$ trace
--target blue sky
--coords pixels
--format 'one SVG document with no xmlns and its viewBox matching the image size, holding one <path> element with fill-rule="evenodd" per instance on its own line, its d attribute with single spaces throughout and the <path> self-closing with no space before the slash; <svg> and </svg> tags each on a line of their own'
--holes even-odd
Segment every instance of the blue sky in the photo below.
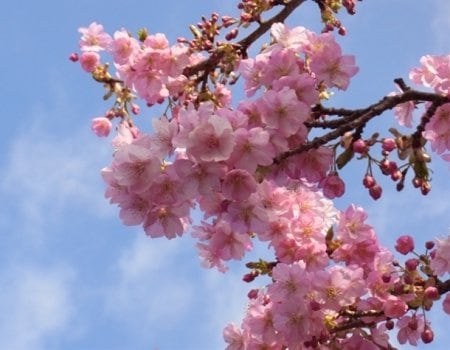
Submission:
<svg viewBox="0 0 450 350">
<path fill-rule="evenodd" d="M 205 0 L 187 1 L 49 1 L 19 0 L 3 4 L 0 16 L 0 39 L 2 43 L 0 99 L 2 103 L 2 125 L 0 135 L 0 349 L 21 350 L 85 349 L 90 350 L 126 350 L 223 349 L 222 329 L 228 321 L 239 322 L 245 305 L 245 295 L 250 287 L 240 281 L 244 270 L 238 263 L 226 275 L 201 268 L 192 241 L 187 237 L 171 241 L 148 239 L 140 228 L 121 226 L 116 208 L 109 206 L 103 195 L 104 186 L 98 171 L 110 162 L 109 141 L 97 139 L 90 131 L 90 119 L 103 113 L 107 106 L 102 100 L 102 90 L 77 66 L 68 61 L 67 56 L 77 48 L 79 37 L 76 29 L 95 21 L 103 23 L 109 32 L 124 27 L 134 32 L 143 25 L 153 32 L 164 32 L 171 40 L 188 35 L 187 25 L 216 10 L 222 14 L 235 14 L 234 1 Z M 340 39 L 345 52 L 355 54 L 361 70 L 346 94 L 337 93 L 335 105 L 351 107 L 363 106 L 393 91 L 392 78 L 405 77 L 424 53 L 450 53 L 450 5 L 447 0 L 410 1 L 404 0 L 367 0 L 360 5 L 356 17 L 342 16 L 350 35 Z M 426 198 L 411 189 L 397 195 L 391 184 L 386 184 L 384 197 L 374 204 L 360 185 L 363 167 L 359 164 L 345 171 L 344 176 L 350 178 L 348 195 L 337 203 L 341 209 L 354 202 L 365 206 L 384 244 L 392 247 L 396 235 L 407 233 L 416 235 L 418 242 L 424 242 L 432 235 L 447 235 L 450 224 L 449 211 L 448 165 L 435 159 L 434 189 Z M 448 319 L 438 311 L 431 316 L 437 339 L 427 349 L 443 349 L 450 340 L 447 329 Z M 319 28 L 315 9 L 308 4 L 287 22 Z M 389 127 L 394 124 L 392 115 L 380 117 L 380 125 Z M 151 118 L 153 111 L 142 112 L 142 118 Z"/>
</svg>

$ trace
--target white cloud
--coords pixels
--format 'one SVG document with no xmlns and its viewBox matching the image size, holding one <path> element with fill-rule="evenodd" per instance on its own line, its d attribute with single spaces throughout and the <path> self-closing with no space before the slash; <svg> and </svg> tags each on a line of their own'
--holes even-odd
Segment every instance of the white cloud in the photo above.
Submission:
<svg viewBox="0 0 450 350">
<path fill-rule="evenodd" d="M 150 329 L 154 332 L 163 329 L 168 329 L 185 317 L 193 296 L 193 284 L 181 273 L 177 275 L 177 265 L 183 263 L 180 258 L 182 251 L 181 242 L 176 240 L 169 242 L 162 240 L 154 240 L 147 237 L 140 231 L 129 248 L 124 249 L 115 267 L 118 277 L 106 293 L 106 308 L 123 323 L 133 328 L 137 325 L 146 329 L 146 333 Z"/>
<path fill-rule="evenodd" d="M 245 269 L 243 261 L 237 264 L 225 275 L 215 270 L 207 270 L 201 267 L 190 238 L 185 237 L 169 241 L 149 238 L 139 232 L 130 246 L 124 249 L 115 267 L 117 278 L 102 294 L 106 296 L 106 310 L 123 325 L 130 328 L 136 338 L 147 339 L 148 346 L 157 346 L 174 340 L 166 338 L 168 333 L 176 332 L 185 349 L 209 348 L 214 349 L 223 348 L 222 331 L 227 323 L 232 322 L 240 324 L 247 301 L 246 295 L 251 286 L 242 281 L 242 276 Z"/>
<path fill-rule="evenodd" d="M 14 214 L 20 217 L 13 224 L 15 229 L 30 234 L 38 232 L 47 224 L 56 223 L 61 216 L 62 211 L 70 209 L 74 213 L 79 208 L 92 211 L 99 215 L 104 215 L 109 212 L 107 203 L 102 194 L 104 187 L 100 178 L 99 170 L 102 166 L 100 162 L 106 158 L 105 151 L 109 146 L 101 147 L 95 138 L 85 133 L 75 133 L 68 135 L 52 136 L 48 130 L 44 130 L 40 124 L 41 118 L 29 123 L 31 126 L 25 131 L 19 132 L 7 149 L 7 157 L 5 166 L 0 172 L 0 193 L 4 196 L 8 196 L 11 200 L 9 209 L 18 210 Z M 0 222 L 2 226 L 6 224 L 7 219 L 3 218 Z"/>
<path fill-rule="evenodd" d="M 69 323 L 74 315 L 74 308 L 70 288 L 73 278 L 73 272 L 67 268 L 55 269 L 39 269 L 35 267 L 14 267 L 0 275 L 0 348 L 11 350 L 32 350 L 45 349 L 46 341 L 68 330 Z"/>
</svg>

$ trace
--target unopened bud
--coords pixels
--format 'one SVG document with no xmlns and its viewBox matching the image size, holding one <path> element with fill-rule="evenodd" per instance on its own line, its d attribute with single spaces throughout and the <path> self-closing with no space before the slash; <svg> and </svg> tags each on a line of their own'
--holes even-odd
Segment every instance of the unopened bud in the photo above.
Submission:
<svg viewBox="0 0 450 350">
<path fill-rule="evenodd" d="M 431 286 L 426 288 L 424 294 L 427 299 L 434 300 L 438 300 L 440 295 L 438 289 L 435 287 Z"/>
<path fill-rule="evenodd" d="M 429 250 L 433 249 L 435 245 L 436 244 L 432 241 L 427 241 L 425 244 L 426 249 Z"/>
<path fill-rule="evenodd" d="M 430 327 L 426 327 L 422 333 L 421 334 L 421 338 L 424 343 L 427 344 L 432 342 L 434 338 L 434 334 Z"/>
<path fill-rule="evenodd" d="M 256 299 L 258 295 L 258 291 L 257 289 L 253 289 L 249 291 L 247 295 L 249 299 Z"/>
<path fill-rule="evenodd" d="M 79 59 L 79 58 L 78 54 L 74 52 L 75 53 L 71 53 L 69 57 L 69 60 L 73 62 L 77 62 Z"/>
<path fill-rule="evenodd" d="M 381 197 L 382 193 L 382 188 L 378 185 L 377 184 L 375 185 L 369 189 L 369 193 L 371 197 L 375 200 L 377 200 Z"/>
</svg>

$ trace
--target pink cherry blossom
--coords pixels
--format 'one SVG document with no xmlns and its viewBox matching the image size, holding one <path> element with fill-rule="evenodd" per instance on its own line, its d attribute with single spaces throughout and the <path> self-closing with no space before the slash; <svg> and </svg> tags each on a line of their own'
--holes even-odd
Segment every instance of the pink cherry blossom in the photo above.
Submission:
<svg viewBox="0 0 450 350">
<path fill-rule="evenodd" d="M 130 58 L 138 52 L 139 48 L 139 44 L 137 40 L 131 36 L 126 30 L 123 29 L 115 32 L 112 40 L 108 49 L 116 63 L 121 65 L 129 63 Z"/>
<path fill-rule="evenodd" d="M 223 336 L 226 343 L 228 344 L 225 350 L 245 350 L 246 348 L 246 338 L 242 331 L 235 325 L 233 324 L 228 324 L 225 328 L 223 332 Z"/>
<path fill-rule="evenodd" d="M 389 298 L 384 302 L 383 309 L 385 316 L 392 318 L 398 318 L 404 315 L 408 310 L 408 306 L 401 298 L 394 296 L 389 296 Z"/>
<path fill-rule="evenodd" d="M 350 78 L 354 76 L 360 69 L 355 65 L 355 57 L 350 55 L 339 56 L 341 55 L 326 54 L 319 57 L 314 57 L 311 64 L 312 71 L 317 75 L 317 79 L 325 84 L 329 87 L 336 87 L 342 90 L 346 90 L 348 87 L 350 82 Z"/>
<path fill-rule="evenodd" d="M 424 325 L 424 321 L 422 315 L 415 316 L 417 315 L 410 316 L 406 315 L 399 319 L 396 325 L 399 329 L 397 336 L 397 338 L 400 344 L 404 344 L 407 342 L 411 345 L 416 346 L 417 342 L 420 338 L 420 333 L 422 332 Z"/>
<path fill-rule="evenodd" d="M 80 47 L 82 51 L 92 51 L 96 52 L 104 50 L 107 48 L 111 41 L 111 36 L 105 32 L 103 26 L 94 22 L 87 27 L 83 27 L 78 29 L 78 30 L 82 35 L 81 39 L 79 43 Z"/>
<path fill-rule="evenodd" d="M 417 84 L 433 88 L 438 93 L 445 95 L 449 95 L 450 91 L 450 55 L 442 56 L 437 56 L 428 55 L 421 57 L 420 61 L 423 67 L 411 69 L 410 75 L 410 79 Z"/>
<path fill-rule="evenodd" d="M 230 157 L 235 145 L 235 139 L 233 131 L 229 122 L 225 119 L 215 115 L 211 115 L 208 120 L 199 124 L 188 136 L 187 150 L 187 154 L 200 161 L 221 161 L 226 160 Z"/>
<path fill-rule="evenodd" d="M 284 48 L 291 48 L 295 50 L 300 48 L 305 45 L 308 41 L 308 36 L 309 31 L 305 28 L 300 26 L 290 29 L 283 23 L 274 23 L 271 28 L 270 32 L 272 36 L 276 43 L 275 47 L 280 46 Z"/>
<path fill-rule="evenodd" d="M 448 238 L 442 239 L 435 239 L 436 244 L 436 248 L 432 257 L 430 264 L 430 266 L 434 273 L 440 276 L 446 273 L 450 273 L 450 236 L 446 237 Z"/>
<path fill-rule="evenodd" d="M 293 90 L 286 87 L 279 91 L 270 90 L 265 93 L 262 99 L 260 107 L 262 121 L 266 124 L 268 128 L 275 130 L 285 136 L 289 136 L 297 133 L 300 127 L 301 127 L 308 117 L 310 108 L 304 103 L 299 101 L 294 90 Z"/>
<path fill-rule="evenodd" d="M 244 128 L 240 128 L 236 130 L 234 134 L 235 136 L 236 144 L 232 153 L 229 159 L 229 163 L 233 164 L 234 166 L 248 171 L 252 174 L 257 169 L 258 165 L 267 166 L 272 164 L 275 157 L 275 150 L 273 146 L 270 142 L 270 136 L 268 132 L 259 127 L 249 129 Z"/>
<path fill-rule="evenodd" d="M 177 236 L 181 236 L 185 232 L 189 219 L 189 214 L 190 206 L 187 202 L 173 207 L 167 206 L 161 206 L 152 208 L 148 213 L 143 224 L 146 234 L 152 237 L 160 237 L 164 236 L 169 239 L 173 239 Z"/>
<path fill-rule="evenodd" d="M 450 104 L 447 103 L 440 107 L 439 107 L 425 127 L 425 131 L 423 133 L 424 138 L 430 141 L 432 150 L 439 154 L 443 153 L 450 150 L 450 126 L 448 121 L 450 117 Z"/>
</svg>

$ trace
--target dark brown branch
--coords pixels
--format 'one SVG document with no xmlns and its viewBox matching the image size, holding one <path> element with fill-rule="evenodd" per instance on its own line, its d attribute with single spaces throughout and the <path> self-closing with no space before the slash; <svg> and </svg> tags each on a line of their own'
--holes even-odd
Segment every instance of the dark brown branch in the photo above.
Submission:
<svg viewBox="0 0 450 350">
<path fill-rule="evenodd" d="M 235 44 L 234 45 L 238 47 L 241 53 L 245 53 L 248 48 L 252 44 L 271 28 L 272 24 L 285 21 L 288 16 L 299 6 L 307 0 L 291 0 L 289 3 L 285 4 L 283 9 L 277 14 L 268 20 L 260 23 L 259 27 L 247 36 Z M 214 69 L 223 57 L 224 53 L 223 51 L 215 50 L 209 57 L 193 66 L 186 67 L 183 72 L 186 77 L 190 77 L 202 71 L 206 74 Z"/>
<path fill-rule="evenodd" d="M 274 163 L 279 163 L 291 156 L 317 148 L 325 144 L 342 136 L 345 132 L 364 127 L 366 123 L 375 117 L 395 107 L 400 104 L 411 101 L 417 101 L 422 102 L 427 101 L 431 102 L 437 107 L 446 103 L 450 102 L 449 96 L 444 96 L 433 93 L 424 92 L 408 89 L 402 93 L 395 95 L 384 97 L 379 101 L 366 108 L 354 110 L 327 108 L 322 107 L 320 111 L 323 115 L 334 115 L 343 116 L 343 118 L 337 121 L 329 121 L 328 123 L 315 121 L 308 122 L 307 126 L 314 127 L 335 127 L 336 129 L 314 139 L 282 154 L 275 159 Z"/>
<path fill-rule="evenodd" d="M 448 281 L 442 282 L 438 281 L 437 286 L 438 290 L 440 295 L 442 295 L 448 292 L 450 292 L 450 278 Z"/>
</svg>

